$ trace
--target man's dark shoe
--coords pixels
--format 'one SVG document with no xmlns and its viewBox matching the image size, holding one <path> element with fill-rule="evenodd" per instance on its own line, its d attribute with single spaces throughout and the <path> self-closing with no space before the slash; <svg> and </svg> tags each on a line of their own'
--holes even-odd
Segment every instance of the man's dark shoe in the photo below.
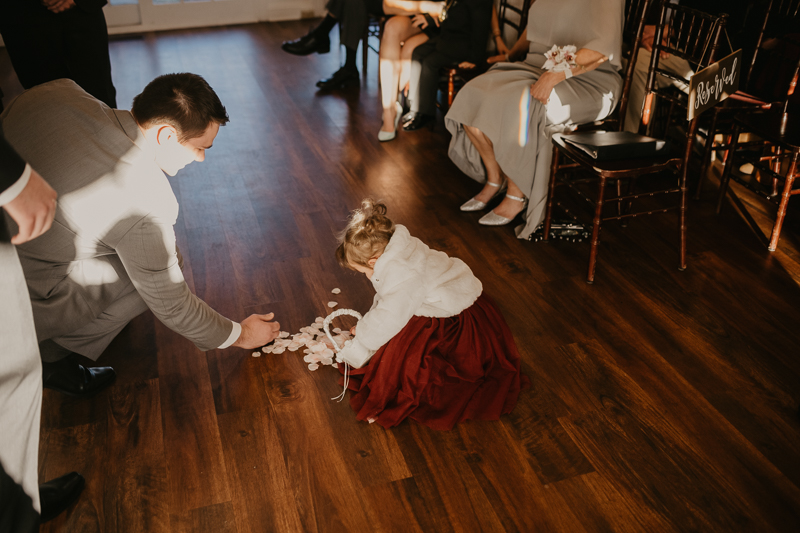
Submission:
<svg viewBox="0 0 800 533">
<path fill-rule="evenodd" d="M 280 47 L 285 51 L 292 54 L 302 56 L 309 55 L 314 53 L 324 54 L 330 52 L 330 40 L 328 34 L 317 35 L 314 31 L 296 40 L 284 42 Z"/>
<path fill-rule="evenodd" d="M 76 472 L 72 472 L 68 474 L 39 485 L 39 490 L 41 505 L 41 522 L 43 523 L 53 519 L 64 511 L 78 499 L 85 485 L 85 478 Z"/>
<path fill-rule="evenodd" d="M 420 113 L 416 113 L 411 119 L 403 124 L 403 131 L 414 131 L 419 129 L 429 124 L 432 126 L 434 119 L 434 117 L 430 115 Z"/>
<path fill-rule="evenodd" d="M 316 85 L 322 90 L 332 90 L 346 87 L 347 86 L 360 83 L 358 69 L 342 67 L 329 78 L 318 81 Z"/>
<path fill-rule="evenodd" d="M 90 397 L 110 385 L 117 375 L 112 367 L 103 367 L 87 368 L 74 361 L 71 356 L 54 363 L 43 363 L 43 386 L 74 397 Z"/>
</svg>

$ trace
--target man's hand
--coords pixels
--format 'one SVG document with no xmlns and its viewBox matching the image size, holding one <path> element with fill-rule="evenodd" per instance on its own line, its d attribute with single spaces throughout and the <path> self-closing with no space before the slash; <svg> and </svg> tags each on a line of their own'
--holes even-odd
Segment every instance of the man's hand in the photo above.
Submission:
<svg viewBox="0 0 800 533">
<path fill-rule="evenodd" d="M 233 345 L 239 347 L 247 349 L 253 349 L 258 348 L 267 344 L 276 338 L 280 332 L 280 323 L 271 321 L 274 317 L 274 313 L 270 313 L 262 315 L 254 314 L 248 317 L 241 322 L 242 331 L 239 338 Z"/>
<path fill-rule="evenodd" d="M 72 8 L 76 5 L 74 0 L 42 0 L 43 5 L 49 10 L 54 13 L 60 13 L 67 10 Z"/>
<path fill-rule="evenodd" d="M 55 215 L 57 194 L 36 171 L 32 170 L 29 181 L 23 190 L 14 200 L 3 206 L 19 227 L 19 233 L 10 240 L 12 244 L 18 245 L 38 237 L 50 228 Z"/>
</svg>

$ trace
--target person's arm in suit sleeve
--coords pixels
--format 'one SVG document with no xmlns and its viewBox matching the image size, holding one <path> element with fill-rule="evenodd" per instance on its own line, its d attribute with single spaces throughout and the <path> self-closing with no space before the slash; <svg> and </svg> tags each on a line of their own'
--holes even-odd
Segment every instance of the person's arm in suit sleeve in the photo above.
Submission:
<svg viewBox="0 0 800 533">
<path fill-rule="evenodd" d="M 135 287 L 147 305 L 157 318 L 169 328 L 193 342 L 202 351 L 229 346 L 239 338 L 241 326 L 219 314 L 189 290 L 180 268 L 173 226 L 153 216 L 146 216 L 135 224 L 117 244 L 116 250 Z"/>
<path fill-rule="evenodd" d="M 57 194 L 16 152 L 0 133 L 0 206 L 4 208 L 19 227 L 19 233 L 10 240 L 13 244 L 21 244 L 37 237 L 49 229 L 55 214 Z M 0 239 L 7 241 L 9 237 L 4 219 L 0 219 Z"/>
</svg>

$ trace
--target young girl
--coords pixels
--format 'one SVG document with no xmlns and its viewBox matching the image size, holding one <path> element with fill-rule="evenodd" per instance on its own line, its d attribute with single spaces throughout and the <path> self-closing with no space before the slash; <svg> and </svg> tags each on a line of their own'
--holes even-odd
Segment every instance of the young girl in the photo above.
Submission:
<svg viewBox="0 0 800 533">
<path fill-rule="evenodd" d="M 386 206 L 366 198 L 359 210 L 354 211 L 346 229 L 342 232 L 336 254 L 341 265 L 365 274 L 372 282 L 376 292 L 372 307 L 357 324 L 354 338 L 340 352 L 339 357 L 354 367 L 349 388 L 354 391 L 350 401 L 358 419 L 377 422 L 388 429 L 408 417 L 433 429 L 449 430 L 458 422 L 469 419 L 494 420 L 511 411 L 516 405 L 520 389 L 531 384 L 520 370 L 520 357 L 508 326 L 497 308 L 482 292 L 482 285 L 463 261 L 429 248 L 401 225 L 395 225 L 386 215 Z"/>
</svg>

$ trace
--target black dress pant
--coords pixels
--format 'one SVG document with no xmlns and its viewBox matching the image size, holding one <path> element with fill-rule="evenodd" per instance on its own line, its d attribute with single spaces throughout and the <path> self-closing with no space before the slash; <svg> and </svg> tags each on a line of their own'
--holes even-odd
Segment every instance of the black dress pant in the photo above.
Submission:
<svg viewBox="0 0 800 533">
<path fill-rule="evenodd" d="M 442 68 L 455 66 L 458 62 L 457 58 L 437 50 L 436 38 L 417 47 L 412 54 L 412 59 L 409 84 L 409 106 L 411 111 L 432 116 L 436 113 L 436 97 Z"/>
<path fill-rule="evenodd" d="M 83 10 L 77 6 L 58 14 L 49 11 L 37 0 L 1 0 L 0 5 L 0 30 L 13 66 L 22 85 L 27 89 L 39 84 L 62 78 L 70 78 L 90 94 L 111 107 L 116 109 L 116 92 L 112 82 L 106 21 L 101 8 Z"/>
</svg>

